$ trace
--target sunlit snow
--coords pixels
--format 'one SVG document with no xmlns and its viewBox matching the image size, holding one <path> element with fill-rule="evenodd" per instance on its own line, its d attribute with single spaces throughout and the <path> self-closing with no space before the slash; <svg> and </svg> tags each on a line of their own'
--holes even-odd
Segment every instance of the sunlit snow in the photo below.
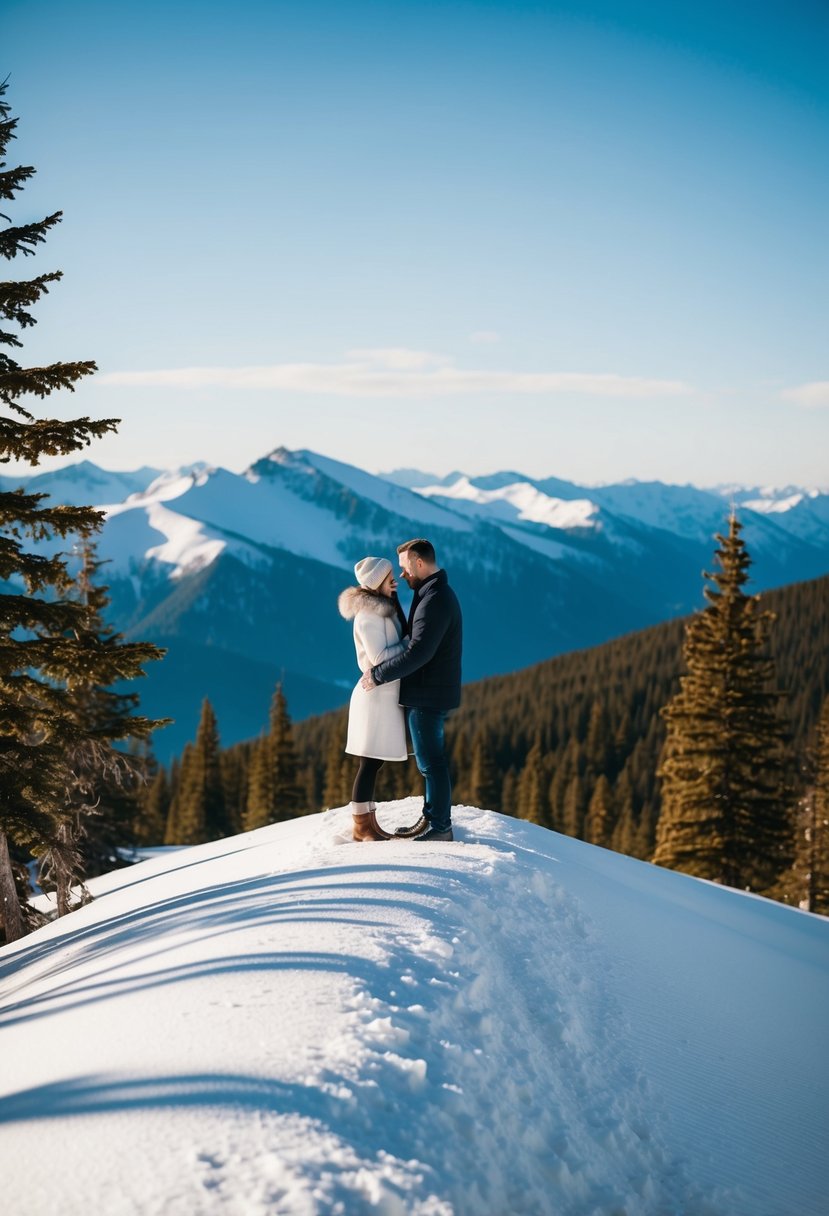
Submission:
<svg viewBox="0 0 829 1216">
<path fill-rule="evenodd" d="M 826 1027 L 829 1010 L 829 923 L 819 918 L 650 866 L 491 812 L 457 808 L 454 844 L 349 844 L 346 808 L 156 858 L 96 881 L 94 903 L 0 951 L 0 1022 L 4 1046 L 0 1090 L 0 1144 L 6 1201 L 16 1195 L 26 1216 L 89 1213 L 406 1216 L 823 1216 L 829 1186 Z M 419 807 L 414 799 L 378 808 L 387 826 L 412 819 Z"/>
</svg>

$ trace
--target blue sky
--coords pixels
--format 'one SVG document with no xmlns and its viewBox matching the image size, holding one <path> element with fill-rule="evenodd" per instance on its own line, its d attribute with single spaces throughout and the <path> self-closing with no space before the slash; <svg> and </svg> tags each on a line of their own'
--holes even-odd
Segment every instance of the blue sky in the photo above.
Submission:
<svg viewBox="0 0 829 1216">
<path fill-rule="evenodd" d="M 829 272 L 829 11 L 823 2 L 575 3 L 274 2 L 129 4 L 5 0 L 1 22 L 8 99 L 21 122 L 13 158 L 37 166 L 38 176 L 13 207 L 18 221 L 62 207 L 66 220 L 37 259 L 13 266 L 14 275 L 60 266 L 66 277 L 38 310 L 39 326 L 26 337 L 25 361 L 95 357 L 101 373 L 71 397 L 53 400 L 56 413 L 115 414 L 123 419 L 119 436 L 94 444 L 87 456 L 108 467 L 164 466 L 203 459 L 239 470 L 274 446 L 309 447 L 376 471 L 402 465 L 484 472 L 506 467 L 590 482 L 635 477 L 676 481 L 829 484 L 829 358 L 826 339 Z"/>
</svg>

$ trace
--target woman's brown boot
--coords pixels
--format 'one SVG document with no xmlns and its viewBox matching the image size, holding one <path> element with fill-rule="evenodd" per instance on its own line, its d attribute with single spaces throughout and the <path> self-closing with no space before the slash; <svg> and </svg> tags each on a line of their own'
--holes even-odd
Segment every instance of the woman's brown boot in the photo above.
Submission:
<svg viewBox="0 0 829 1216">
<path fill-rule="evenodd" d="M 353 840 L 358 842 L 369 841 L 381 841 L 390 839 L 389 835 L 382 830 L 377 823 L 375 813 L 370 807 L 369 803 L 352 803 L 353 827 Z"/>
</svg>

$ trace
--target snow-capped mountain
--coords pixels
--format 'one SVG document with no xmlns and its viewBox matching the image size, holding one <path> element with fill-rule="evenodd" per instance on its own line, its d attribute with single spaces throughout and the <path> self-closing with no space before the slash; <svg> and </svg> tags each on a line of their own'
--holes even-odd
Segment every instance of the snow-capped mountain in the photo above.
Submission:
<svg viewBox="0 0 829 1216">
<path fill-rule="evenodd" d="M 826 1026 L 829 1009 L 829 924 L 825 919 L 669 871 L 489 811 L 455 807 L 455 843 L 349 844 L 349 811 L 340 808 L 185 850 L 172 850 L 90 882 L 94 901 L 0 951 L 0 1018 L 4 1047 L 0 1084 L 0 1150 L 8 1216 L 103 1213 L 198 1216 L 587 1216 L 824 1216 L 829 1185 Z M 418 807 L 414 799 L 378 807 L 384 825 L 410 822 Z"/>
<path fill-rule="evenodd" d="M 131 494 L 144 491 L 160 474 L 161 470 L 145 467 L 129 472 L 103 470 L 88 460 L 84 460 L 53 471 L 30 475 L 16 476 L 7 474 L 0 477 L 0 489 L 6 490 L 24 487 L 28 492 L 47 494 L 57 503 L 76 506 L 98 506 L 119 502 Z"/>
<path fill-rule="evenodd" d="M 257 734 L 265 721 L 273 684 L 283 676 L 292 712 L 298 717 L 344 703 L 357 674 L 348 628 L 336 612 L 337 593 L 353 579 L 352 564 L 368 553 L 394 555 L 396 544 L 417 534 L 430 536 L 462 599 L 465 619 L 465 679 L 511 671 L 555 654 L 591 645 L 694 609 L 702 603 L 702 570 L 711 566 L 714 533 L 725 528 L 732 501 L 737 503 L 753 558 L 756 590 L 820 575 L 829 571 L 829 496 L 808 491 L 710 490 L 636 483 L 584 488 L 558 479 L 534 480 L 509 470 L 482 478 L 455 473 L 437 480 L 410 470 L 383 478 L 314 452 L 277 449 L 240 474 L 198 463 L 181 470 L 109 474 L 87 463 L 29 480 L 58 501 L 94 503 L 107 514 L 99 547 L 112 593 L 114 621 L 129 634 L 168 646 L 168 658 L 152 666 L 141 696 L 147 712 L 176 717 L 177 725 L 156 737 L 162 757 L 178 750 L 194 731 L 201 699 L 208 695 L 215 704 L 225 743 Z"/>
</svg>

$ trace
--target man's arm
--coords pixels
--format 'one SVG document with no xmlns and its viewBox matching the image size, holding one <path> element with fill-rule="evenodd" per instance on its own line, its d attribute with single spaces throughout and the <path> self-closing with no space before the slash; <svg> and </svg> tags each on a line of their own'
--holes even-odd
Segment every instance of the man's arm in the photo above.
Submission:
<svg viewBox="0 0 829 1216">
<path fill-rule="evenodd" d="M 370 673 L 375 684 L 389 683 L 408 675 L 425 665 L 434 655 L 449 625 L 449 616 L 433 598 L 429 598 L 419 606 L 412 623 L 412 632 L 402 653 L 374 667 Z"/>
</svg>

